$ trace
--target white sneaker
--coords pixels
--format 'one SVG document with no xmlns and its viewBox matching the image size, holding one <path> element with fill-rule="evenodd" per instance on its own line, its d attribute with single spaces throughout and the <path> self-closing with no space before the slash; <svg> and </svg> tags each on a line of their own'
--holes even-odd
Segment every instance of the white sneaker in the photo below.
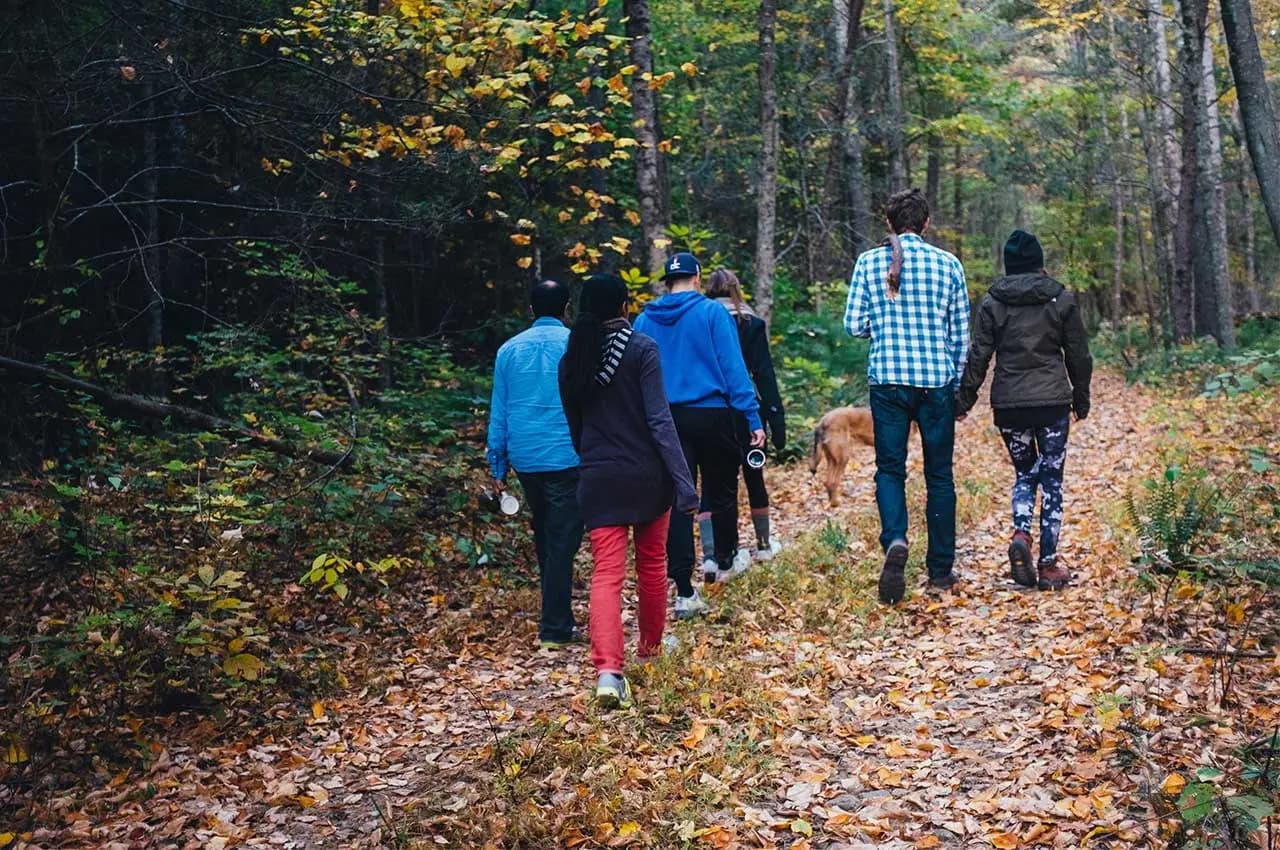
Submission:
<svg viewBox="0 0 1280 850">
<path fill-rule="evenodd" d="M 677 595 L 675 602 L 674 618 L 678 620 L 687 619 L 704 614 L 710 610 L 708 605 L 701 597 L 699 593 L 695 587 L 692 597 L 685 597 Z"/>
<path fill-rule="evenodd" d="M 707 584 L 713 584 L 717 581 L 718 565 L 714 559 L 708 558 L 703 561 L 702 566 L 704 581 Z"/>
<path fill-rule="evenodd" d="M 752 564 L 752 554 L 750 549 L 742 548 L 736 554 L 730 568 L 726 570 L 719 570 L 717 573 L 717 582 L 726 582 L 731 580 L 740 576 L 748 570 Z"/>
<path fill-rule="evenodd" d="M 784 548 L 781 543 L 777 538 L 772 539 L 768 548 L 757 549 L 754 554 L 755 560 L 759 562 L 768 562 Z"/>
</svg>

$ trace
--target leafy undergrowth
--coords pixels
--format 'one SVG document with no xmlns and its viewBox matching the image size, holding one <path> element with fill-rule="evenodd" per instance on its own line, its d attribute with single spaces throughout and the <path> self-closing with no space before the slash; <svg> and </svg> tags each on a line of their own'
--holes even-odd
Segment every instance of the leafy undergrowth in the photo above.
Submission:
<svg viewBox="0 0 1280 850">
<path fill-rule="evenodd" d="M 1185 344 L 1166 348 L 1158 337 L 1154 338 L 1147 326 L 1132 320 L 1115 327 L 1105 325 L 1095 339 L 1095 346 L 1101 362 L 1123 370 L 1130 381 L 1156 386 L 1166 386 L 1198 392 L 1209 398 L 1234 397 L 1260 388 L 1280 386 L 1280 317 L 1259 315 L 1244 319 L 1237 328 L 1236 350 L 1230 354 L 1223 352 L 1211 337 Z"/>
<path fill-rule="evenodd" d="M 54 794 L 27 790 L 38 825 L 18 846 L 227 847 L 255 842 L 288 847 L 775 847 L 803 848 L 1225 847 L 1263 846 L 1276 783 L 1273 731 L 1280 722 L 1274 565 L 1280 531 L 1274 506 L 1276 394 L 1211 402 L 1157 397 L 1102 374 L 1093 417 L 1075 427 L 1069 461 L 1065 555 L 1078 580 L 1061 595 L 1023 591 L 1008 581 L 1004 558 L 1007 471 L 998 438 L 982 415 L 960 426 L 957 455 L 962 591 L 942 596 L 920 590 L 920 552 L 912 553 L 912 595 L 895 610 L 873 602 L 878 561 L 869 451 L 857 457 L 842 509 L 827 510 L 817 485 L 797 466 L 772 470 L 777 523 L 790 548 L 715 595 L 710 618 L 674 626 L 681 647 L 656 663 L 632 669 L 638 697 L 634 710 L 601 715 L 587 699 L 593 678 L 586 647 L 556 652 L 535 649 L 536 589 L 486 579 L 429 595 L 389 597 L 402 631 L 373 647 L 362 682 L 306 705 L 278 704 L 260 727 L 228 741 L 161 733 L 146 741 L 150 766 Z M 1177 560 L 1161 547 L 1142 509 L 1131 527 L 1125 497 L 1146 510 L 1141 480 L 1160 479 L 1169 466 L 1203 469 L 1202 486 L 1226 494 Z M 910 495 L 914 518 L 923 516 L 917 456 Z"/>
</svg>

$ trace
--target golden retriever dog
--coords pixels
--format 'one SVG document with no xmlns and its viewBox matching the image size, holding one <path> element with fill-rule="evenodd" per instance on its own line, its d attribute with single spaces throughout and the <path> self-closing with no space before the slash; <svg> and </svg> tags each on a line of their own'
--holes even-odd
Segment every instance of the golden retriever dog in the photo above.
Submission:
<svg viewBox="0 0 1280 850">
<path fill-rule="evenodd" d="M 823 479 L 831 507 L 837 507 L 844 472 L 856 444 L 873 447 L 875 443 L 871 409 L 845 406 L 832 410 L 823 416 L 814 431 L 814 442 L 809 465 L 811 474 L 816 475 L 820 459 L 826 462 Z M 912 433 L 917 429 L 916 422 L 911 422 Z"/>
</svg>

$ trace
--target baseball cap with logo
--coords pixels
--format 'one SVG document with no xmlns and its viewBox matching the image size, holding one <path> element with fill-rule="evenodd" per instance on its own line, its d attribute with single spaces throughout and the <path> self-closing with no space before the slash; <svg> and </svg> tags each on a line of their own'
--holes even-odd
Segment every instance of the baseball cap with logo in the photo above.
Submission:
<svg viewBox="0 0 1280 850">
<path fill-rule="evenodd" d="M 672 277 L 691 277 L 700 274 L 701 268 L 699 263 L 692 253 L 685 252 L 673 254 L 664 265 L 663 273 L 660 279 L 664 281 Z"/>
</svg>

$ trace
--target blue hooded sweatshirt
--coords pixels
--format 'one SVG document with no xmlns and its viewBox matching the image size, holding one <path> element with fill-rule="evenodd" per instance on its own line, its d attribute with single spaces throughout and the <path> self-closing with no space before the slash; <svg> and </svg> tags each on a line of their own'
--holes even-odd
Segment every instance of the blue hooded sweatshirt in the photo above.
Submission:
<svg viewBox="0 0 1280 850">
<path fill-rule="evenodd" d="M 755 390 L 746 367 L 733 318 L 724 307 L 696 291 L 689 290 L 666 295 L 649 304 L 635 322 L 634 328 L 655 340 L 659 351 L 665 391 L 670 405 L 707 408 L 732 408 L 744 415 L 752 431 L 762 429 Z"/>
</svg>

